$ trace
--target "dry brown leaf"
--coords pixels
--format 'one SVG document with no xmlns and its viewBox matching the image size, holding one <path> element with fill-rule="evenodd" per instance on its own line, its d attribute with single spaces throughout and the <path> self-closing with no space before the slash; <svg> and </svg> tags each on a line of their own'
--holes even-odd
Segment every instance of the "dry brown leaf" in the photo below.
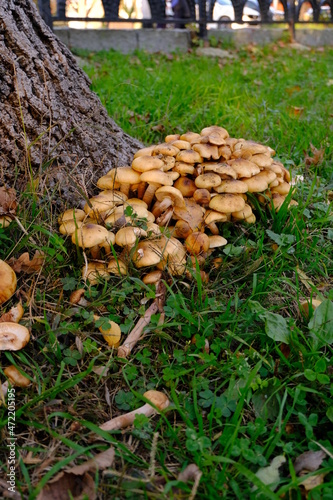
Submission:
<svg viewBox="0 0 333 500">
<path fill-rule="evenodd" d="M 16 195 L 16 191 L 12 188 L 6 188 L 5 186 L 1 186 L 3 187 L 0 187 L 0 215 L 4 214 L 15 213 L 17 206 Z"/>
<path fill-rule="evenodd" d="M 95 483 L 93 478 L 90 474 L 86 473 L 82 476 L 79 476 L 69 472 L 60 472 L 55 478 L 47 483 L 38 495 L 37 500 L 69 500 L 70 497 L 74 500 L 82 500 L 85 498 L 89 498 L 89 500 L 96 500 Z"/>
<path fill-rule="evenodd" d="M 163 132 L 165 132 L 165 129 L 164 125 L 160 124 L 159 125 L 153 126 L 151 128 L 152 131 Z"/>
<path fill-rule="evenodd" d="M 299 116 L 303 114 L 304 108 L 305 107 L 290 106 L 289 109 L 289 115 L 292 116 Z"/>
<path fill-rule="evenodd" d="M 306 491 L 309 491 L 323 483 L 324 481 L 325 474 L 323 473 L 307 478 L 299 484 L 304 487 Z"/>
<path fill-rule="evenodd" d="M 310 144 L 310 148 L 311 150 L 312 156 L 305 152 L 305 164 L 309 166 L 312 165 L 319 165 L 322 163 L 324 155 L 324 149 L 319 149 L 315 148 L 312 144 Z"/>
<path fill-rule="evenodd" d="M 31 261 L 28 252 L 23 253 L 18 259 L 11 258 L 8 262 L 9 264 L 15 272 L 19 273 L 20 272 L 24 272 L 28 274 L 31 274 L 35 272 L 39 272 L 43 265 L 44 261 L 44 252 L 37 250 L 34 255 Z"/>
<path fill-rule="evenodd" d="M 115 453 L 113 447 L 111 447 L 107 450 L 100 453 L 93 458 L 80 465 L 71 468 L 58 474 L 44 486 L 37 498 L 37 500 L 67 500 L 72 497 L 75 500 L 83 500 L 83 498 L 89 498 L 89 500 L 93 500 L 96 498 L 95 483 L 93 478 L 88 472 L 95 472 L 96 469 L 102 470 L 111 466 L 114 460 Z"/>
<path fill-rule="evenodd" d="M 301 87 L 298 85 L 296 85 L 285 89 L 286 92 L 290 95 L 291 95 L 295 92 L 297 92 L 301 90 Z"/>
<path fill-rule="evenodd" d="M 326 454 L 323 450 L 315 451 L 309 451 L 305 452 L 297 457 L 294 463 L 294 468 L 296 474 L 307 472 L 312 472 L 317 470 L 326 456 Z"/>
</svg>

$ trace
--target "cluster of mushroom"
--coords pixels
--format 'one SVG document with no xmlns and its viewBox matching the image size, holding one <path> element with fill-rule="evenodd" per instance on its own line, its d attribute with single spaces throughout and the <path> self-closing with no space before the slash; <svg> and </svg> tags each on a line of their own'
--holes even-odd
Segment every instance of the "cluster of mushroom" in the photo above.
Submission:
<svg viewBox="0 0 333 500">
<path fill-rule="evenodd" d="M 136 152 L 131 165 L 113 169 L 98 180 L 97 185 L 102 192 L 87 201 L 83 209 L 68 209 L 59 219 L 61 234 L 71 234 L 73 243 L 89 251 L 92 261 L 84 267 L 84 277 L 94 282 L 97 275 L 107 276 L 111 273 L 126 274 L 130 259 L 138 269 L 155 265 L 161 272 L 165 267 L 172 275 L 182 275 L 185 271 L 188 253 L 193 261 L 204 262 L 206 257 L 214 248 L 225 245 L 227 241 L 219 233 L 218 223 L 229 221 L 254 223 L 256 219 L 246 193 L 255 193 L 259 201 L 279 210 L 291 188 L 289 172 L 281 163 L 273 160 L 275 152 L 272 148 L 248 140 L 231 138 L 226 130 L 219 126 L 212 126 L 203 129 L 200 133 L 188 132 L 182 135 L 167 135 L 164 143 L 144 148 Z M 107 268 L 102 262 L 96 262 L 101 256 L 102 251 L 108 258 Z M 120 255 L 115 254 L 114 246 L 122 249 Z"/>
</svg>

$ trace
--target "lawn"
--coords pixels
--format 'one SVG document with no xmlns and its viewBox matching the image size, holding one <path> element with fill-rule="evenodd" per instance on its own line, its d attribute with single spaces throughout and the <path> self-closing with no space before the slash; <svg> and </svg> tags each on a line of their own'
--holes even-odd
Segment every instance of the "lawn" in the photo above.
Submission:
<svg viewBox="0 0 333 500">
<path fill-rule="evenodd" d="M 58 232 L 57 215 L 52 208 L 52 195 L 35 184 L 18 195 L 17 221 L 0 231 L 0 259 L 17 259 L 25 252 L 43 251 L 46 257 L 43 265 L 36 273 L 28 266 L 20 272 L 17 296 L 4 304 L 3 313 L 21 299 L 25 312 L 21 322 L 31 328 L 31 342 L 20 352 L 3 352 L 0 373 L 4 382 L 3 368 L 14 363 L 32 382 L 26 389 L 16 388 L 17 488 L 24 498 L 35 499 L 45 485 L 67 466 L 78 465 L 113 446 L 116 456 L 97 473 L 91 467 L 76 476 L 87 492 L 95 488 L 99 499 L 148 498 L 246 499 L 251 498 L 330 500 L 333 496 L 333 286 L 332 274 L 333 213 L 333 49 L 296 50 L 280 42 L 264 47 L 227 48 L 230 57 L 223 59 L 198 57 L 195 52 L 171 55 L 138 53 L 126 55 L 111 51 L 95 54 L 79 53 L 80 61 L 92 82 L 92 87 L 114 120 L 127 132 L 147 146 L 163 142 L 166 135 L 200 131 L 204 127 L 215 124 L 225 127 L 232 137 L 250 139 L 270 146 L 297 182 L 293 197 L 299 205 L 277 212 L 255 205 L 256 224 L 221 223 L 218 228 L 229 244 L 208 257 L 204 267 L 209 279 L 203 279 L 197 266 L 180 278 L 165 274 L 166 298 L 163 315 L 153 314 L 144 336 L 127 360 L 117 357 L 117 349 L 109 349 L 100 332 L 94 314 L 119 324 L 124 338 L 133 328 L 155 297 L 155 286 L 142 283 L 142 274 L 132 266 L 128 276 L 114 276 L 91 287 L 83 282 L 80 271 L 85 262 L 83 252 Z M 144 393 L 154 388 L 166 394 L 171 402 L 166 411 L 151 417 L 139 415 L 128 429 L 108 432 L 98 427 L 107 420 L 140 407 L 145 403 Z M 87 304 L 79 307 L 70 303 L 70 293 L 84 286 Z M 7 408 L 3 403 L 0 410 L 3 433 L 2 453 L 8 458 L 6 444 Z M 198 467 L 185 479 L 178 475 L 191 463 Z M 69 473 L 55 485 L 59 492 L 68 478 Z M 307 299 L 310 311 L 306 315 L 300 304 Z M 311 304 L 314 298 L 322 302 L 315 311 Z M 2 470 L 4 478 L 9 471 L 5 458 Z"/>
</svg>

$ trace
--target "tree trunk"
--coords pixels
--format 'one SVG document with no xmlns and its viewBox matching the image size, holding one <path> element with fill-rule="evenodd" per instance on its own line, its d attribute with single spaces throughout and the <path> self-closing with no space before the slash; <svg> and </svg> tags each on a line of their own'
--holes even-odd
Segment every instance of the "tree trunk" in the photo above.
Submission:
<svg viewBox="0 0 333 500">
<path fill-rule="evenodd" d="M 60 205 L 67 200 L 72 203 L 82 199 L 82 192 L 91 196 L 97 179 L 113 167 L 130 164 L 133 153 L 143 145 L 124 133 L 107 114 L 99 99 L 89 88 L 90 81 L 77 64 L 72 54 L 58 39 L 42 20 L 32 0 L 6 0 L 0 4 L 0 183 L 21 190 L 25 188 L 27 182 L 37 178 L 59 192 L 58 200 Z"/>
</svg>

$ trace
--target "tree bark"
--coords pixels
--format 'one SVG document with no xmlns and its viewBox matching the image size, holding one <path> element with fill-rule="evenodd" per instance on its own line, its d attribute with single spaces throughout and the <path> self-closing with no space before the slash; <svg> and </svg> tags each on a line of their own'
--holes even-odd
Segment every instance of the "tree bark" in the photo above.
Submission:
<svg viewBox="0 0 333 500">
<path fill-rule="evenodd" d="M 90 89 L 90 81 L 76 63 L 75 58 L 46 25 L 41 18 L 32 0 L 8 0 L 0 3 L 0 183 L 21 190 L 34 178 L 59 192 L 57 199 L 60 206 L 67 200 L 72 203 L 82 199 L 82 192 L 90 196 L 98 178 L 112 168 L 130 164 L 133 154 L 143 144 L 124 133 L 108 115 L 97 96 Z"/>
</svg>

